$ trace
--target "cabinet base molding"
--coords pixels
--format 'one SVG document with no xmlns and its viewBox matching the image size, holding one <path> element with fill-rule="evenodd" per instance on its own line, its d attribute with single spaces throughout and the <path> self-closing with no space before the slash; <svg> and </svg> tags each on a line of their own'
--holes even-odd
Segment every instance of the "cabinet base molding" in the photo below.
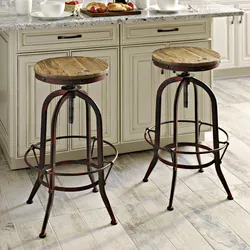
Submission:
<svg viewBox="0 0 250 250">
<path fill-rule="evenodd" d="M 242 77 L 246 76 L 250 76 L 250 68 L 248 67 L 244 67 L 242 68 L 237 68 L 221 69 L 215 70 L 213 73 L 213 75 L 215 79 L 230 78 Z"/>
<path fill-rule="evenodd" d="M 128 142 L 120 144 L 116 144 L 115 146 L 118 150 L 119 154 L 122 154 L 132 152 L 136 152 L 146 150 L 150 150 L 153 148 L 149 145 L 143 140 L 144 141 Z M 1 146 L 9 166 L 11 170 L 28 168 L 26 164 L 25 163 L 23 158 L 11 158 L 8 151 L 2 142 L 1 140 L 0 142 Z M 58 152 L 56 156 L 57 157 L 57 161 L 69 160 L 78 159 L 82 158 L 86 153 L 86 151 L 84 150 L 79 150 L 81 149 L 73 151 L 67 152 Z M 193 141 L 194 139 L 194 135 L 192 134 L 188 134 L 184 135 L 180 135 L 179 137 L 179 141 Z M 113 154 L 113 150 L 108 147 L 104 147 L 104 154 L 107 156 Z M 163 144 L 168 144 L 172 142 L 172 138 L 168 138 L 164 139 L 162 139 Z M 34 157 L 30 157 L 29 160 L 34 165 L 35 161 Z M 204 140 L 205 134 L 203 133 L 202 132 L 200 137 L 201 141 Z M 46 158 L 46 163 L 48 163 L 49 157 L 48 155 Z"/>
</svg>

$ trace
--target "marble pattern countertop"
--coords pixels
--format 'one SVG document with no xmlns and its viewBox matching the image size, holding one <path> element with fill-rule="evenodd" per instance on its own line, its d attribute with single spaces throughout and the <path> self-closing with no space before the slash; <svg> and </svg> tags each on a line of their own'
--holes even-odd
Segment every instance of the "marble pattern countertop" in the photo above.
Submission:
<svg viewBox="0 0 250 250">
<path fill-rule="evenodd" d="M 25 16 L 18 16 L 16 13 L 14 8 L 10 8 L 4 11 L 0 10 L 0 31 L 32 29 L 49 28 L 77 27 L 82 26 L 88 26 L 104 24 L 132 23 L 137 22 L 148 22 L 163 21 L 184 20 L 188 20 L 204 18 L 231 16 L 243 15 L 243 11 L 238 9 L 233 8 L 226 6 L 215 4 L 211 5 L 205 6 L 192 6 L 199 11 L 195 12 L 187 9 L 174 14 L 167 14 L 157 13 L 156 10 L 150 10 L 142 11 L 142 14 L 138 15 L 128 16 L 100 17 L 89 17 L 85 15 L 69 17 L 61 20 L 53 21 L 48 21 L 40 20 L 36 18 L 29 15 Z M 32 11 L 39 11 L 39 6 L 34 6 Z"/>
</svg>

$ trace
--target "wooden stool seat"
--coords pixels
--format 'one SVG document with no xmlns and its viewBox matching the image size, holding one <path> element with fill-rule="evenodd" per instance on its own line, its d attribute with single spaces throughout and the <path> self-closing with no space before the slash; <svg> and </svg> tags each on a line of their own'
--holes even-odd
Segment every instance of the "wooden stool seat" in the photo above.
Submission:
<svg viewBox="0 0 250 250">
<path fill-rule="evenodd" d="M 172 47 L 170 48 L 162 48 L 157 50 L 153 52 L 152 59 L 154 64 L 159 67 L 175 71 L 189 72 L 210 70 L 219 66 L 220 60 L 220 54 L 212 50 L 206 48 L 188 47 Z"/>
<path fill-rule="evenodd" d="M 55 84 L 64 85 L 74 85 L 85 84 L 94 82 L 102 80 L 106 75 L 108 71 L 108 63 L 104 60 L 92 57 L 60 57 L 56 58 L 51 58 L 40 61 L 35 64 L 34 69 L 36 78 L 44 82 Z"/>
</svg>

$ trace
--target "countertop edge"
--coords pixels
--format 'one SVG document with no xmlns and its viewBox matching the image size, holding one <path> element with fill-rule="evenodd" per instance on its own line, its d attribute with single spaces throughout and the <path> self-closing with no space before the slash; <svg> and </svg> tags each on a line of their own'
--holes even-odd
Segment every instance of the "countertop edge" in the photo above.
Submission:
<svg viewBox="0 0 250 250">
<path fill-rule="evenodd" d="M 78 17 L 78 18 L 71 17 L 60 21 L 40 21 L 34 20 L 31 16 L 27 17 L 28 21 L 23 20 L 23 23 L 18 22 L 14 23 L 10 23 L 0 24 L 0 31 L 8 31 L 32 29 L 60 28 L 79 27 L 86 27 L 98 25 L 110 24 L 133 23 L 151 22 L 164 21 L 195 20 L 200 19 L 220 17 L 233 16 L 242 16 L 244 13 L 244 11 L 236 9 L 233 11 L 225 11 L 220 13 L 218 12 L 212 12 L 208 13 L 208 11 L 205 13 L 200 12 L 196 13 L 193 12 L 181 14 L 177 14 L 165 15 L 161 14 L 149 16 L 142 15 L 138 16 L 118 16 L 110 18 L 104 18 L 106 17 L 98 18 L 93 18 L 82 15 L 82 18 Z M 1 15 L 0 20 L 1 22 Z"/>
</svg>

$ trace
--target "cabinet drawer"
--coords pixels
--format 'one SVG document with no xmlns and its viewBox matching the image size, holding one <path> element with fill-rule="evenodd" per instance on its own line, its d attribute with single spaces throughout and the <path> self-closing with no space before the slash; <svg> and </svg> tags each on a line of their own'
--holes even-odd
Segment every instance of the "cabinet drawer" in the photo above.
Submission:
<svg viewBox="0 0 250 250">
<path fill-rule="evenodd" d="M 126 24 L 122 25 L 122 30 L 121 43 L 124 45 L 128 44 L 149 43 L 162 42 L 177 41 L 186 40 L 201 39 L 205 39 L 210 38 L 210 29 L 209 20 L 197 20 L 199 21 L 191 20 L 193 21 L 179 22 L 165 22 L 133 24 Z"/>
<path fill-rule="evenodd" d="M 86 47 L 114 46 L 119 44 L 119 34 L 118 25 L 102 25 L 94 27 L 84 27 L 55 29 L 44 29 L 32 30 L 18 31 L 18 52 L 26 51 L 43 50 L 49 50 L 85 48 Z"/>
</svg>

